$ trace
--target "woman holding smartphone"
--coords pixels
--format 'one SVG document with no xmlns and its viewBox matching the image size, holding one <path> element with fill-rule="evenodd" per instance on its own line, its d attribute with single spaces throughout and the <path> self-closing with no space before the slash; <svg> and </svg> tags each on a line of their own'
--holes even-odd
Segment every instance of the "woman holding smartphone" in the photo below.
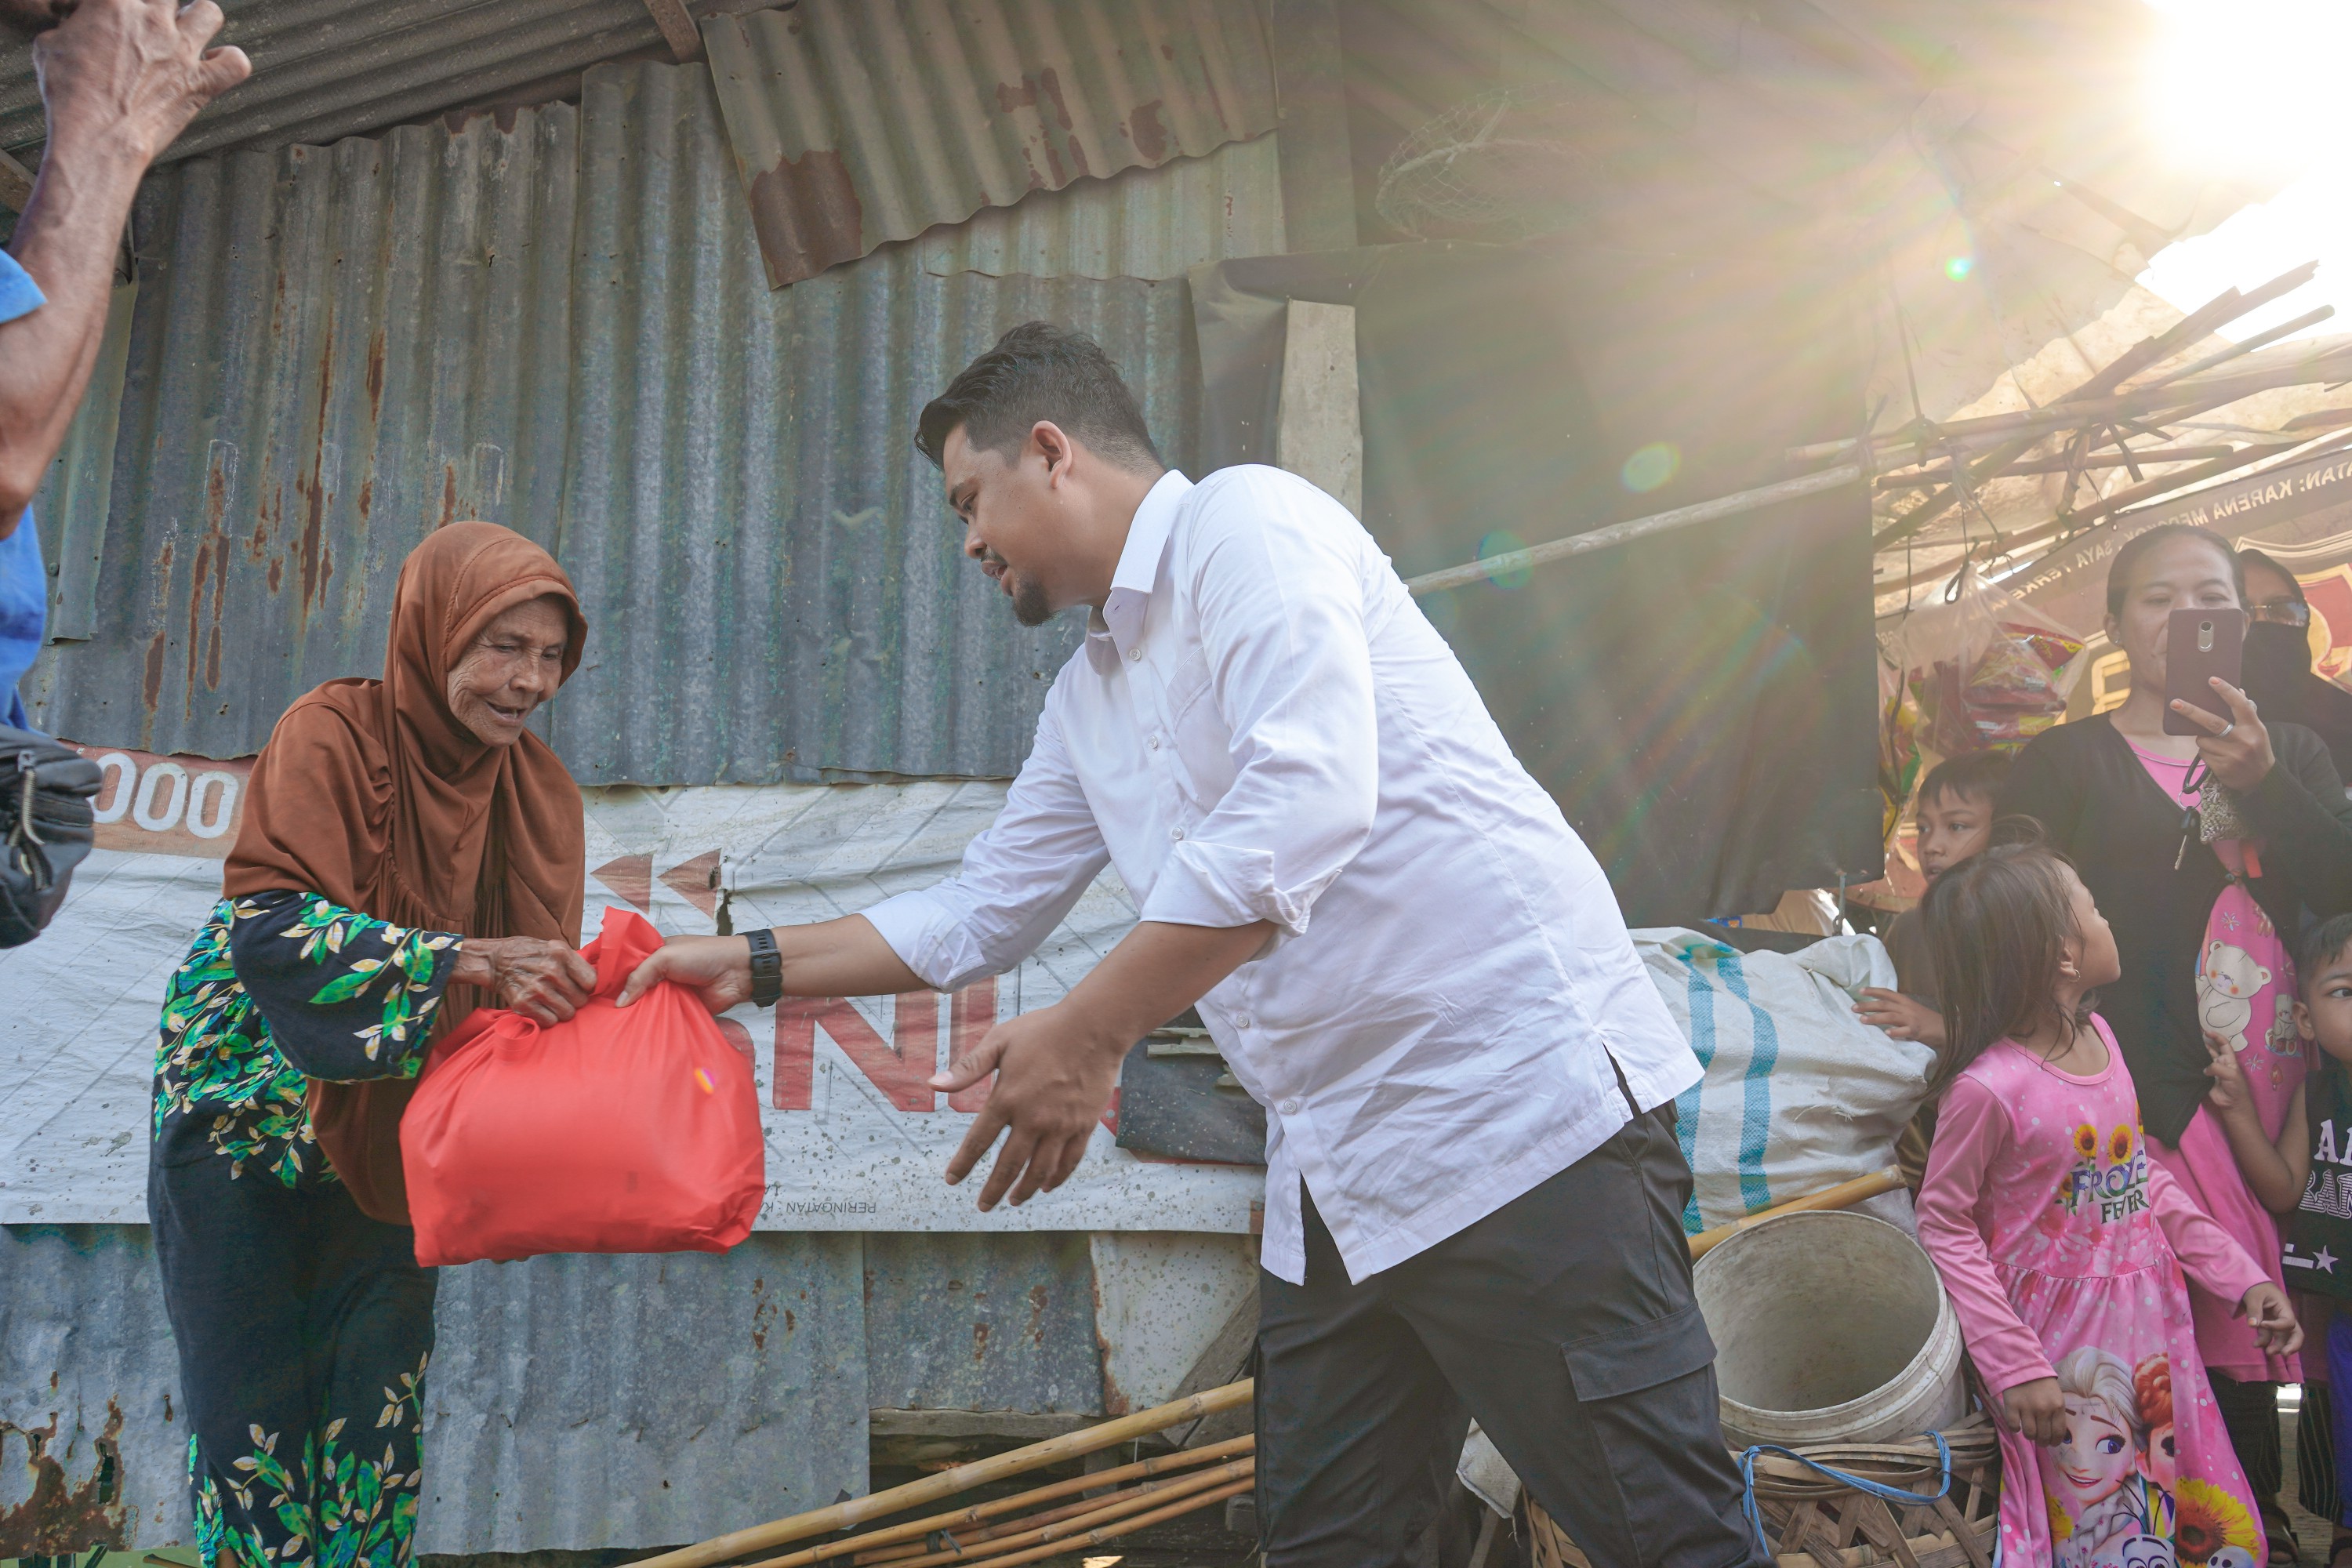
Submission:
<svg viewBox="0 0 2352 1568">
<path fill-rule="evenodd" d="M 2135 536 L 2116 556 L 2108 577 L 2105 633 L 2130 658 L 2132 692 L 2115 711 L 2044 732 L 2021 752 L 2000 798 L 2003 813 L 2039 819 L 2053 846 L 2072 861 L 2115 931 L 2124 977 L 2097 998 L 2137 1083 L 2148 1152 L 2283 1285 L 2277 1225 L 2246 1186 L 2221 1122 L 2206 1104 L 2215 1051 L 2231 1051 L 2273 1140 L 2304 1075 L 2291 957 L 2306 917 L 2352 909 L 2352 807 L 2323 742 L 2300 724 L 2267 723 L 2236 684 L 2216 678 L 2166 686 L 2175 611 L 2216 612 L 2183 617 L 2182 662 L 2232 668 L 2245 597 L 2241 566 L 2228 542 L 2209 530 L 2174 523 Z M 2297 1358 L 2265 1355 L 2232 1307 L 2191 1288 L 2198 1345 L 2265 1521 L 2284 1526 L 2274 1385 L 2301 1379 Z M 2281 1527 L 2270 1535 L 2291 1555 L 2293 1536 Z M 2208 687 L 2194 703 L 2179 700 L 2188 684 Z"/>
</svg>

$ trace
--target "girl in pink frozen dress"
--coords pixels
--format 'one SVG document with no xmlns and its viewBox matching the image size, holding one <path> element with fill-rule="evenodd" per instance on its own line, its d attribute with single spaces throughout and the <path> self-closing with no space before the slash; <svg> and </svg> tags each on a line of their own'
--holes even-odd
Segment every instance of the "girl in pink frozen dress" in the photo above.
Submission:
<svg viewBox="0 0 2352 1568">
<path fill-rule="evenodd" d="M 1937 1265 L 2003 1434 L 2000 1542 L 2008 1568 L 2251 1568 L 2267 1555 L 2261 1525 L 2199 1360 L 2184 1271 L 2241 1311 L 2266 1352 L 2292 1353 L 2302 1338 L 2284 1291 L 2147 1157 L 2133 1083 L 2104 1021 L 2085 1010 L 2086 993 L 2120 976 L 2114 938 L 2087 890 L 2066 864 L 2039 846 L 2010 844 L 1990 848 L 1933 884 L 1923 911 L 1947 1025 L 1937 1131 L 1918 1199 L 1920 1238 Z"/>
</svg>

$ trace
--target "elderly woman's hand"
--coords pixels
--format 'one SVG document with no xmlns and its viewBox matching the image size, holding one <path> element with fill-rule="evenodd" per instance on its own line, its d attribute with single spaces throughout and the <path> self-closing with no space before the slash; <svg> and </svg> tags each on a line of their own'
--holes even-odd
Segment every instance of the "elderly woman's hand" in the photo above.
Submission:
<svg viewBox="0 0 2352 1568">
<path fill-rule="evenodd" d="M 543 1026 L 568 1020 L 592 994 L 596 983 L 595 970 L 575 951 L 562 942 L 526 937 L 465 939 L 460 944 L 452 983 L 473 984 L 489 989 L 499 1005 L 518 1011 Z"/>
<path fill-rule="evenodd" d="M 2230 717 L 2225 720 L 2184 700 L 2175 700 L 2169 706 L 2206 731 L 2196 742 L 2207 769 L 2225 786 L 2242 794 L 2252 791 L 2269 774 L 2276 761 L 2271 739 L 2254 704 L 2240 689 L 2215 676 L 2210 683 L 2229 709 Z"/>
</svg>

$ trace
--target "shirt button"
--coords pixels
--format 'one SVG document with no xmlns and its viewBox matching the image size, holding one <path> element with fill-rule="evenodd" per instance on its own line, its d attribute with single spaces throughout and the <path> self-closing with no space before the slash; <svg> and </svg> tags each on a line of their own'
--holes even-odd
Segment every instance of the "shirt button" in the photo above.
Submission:
<svg viewBox="0 0 2352 1568">
<path fill-rule="evenodd" d="M 1296 1099 L 1282 1100 L 1277 1108 L 1280 1113 L 1286 1115 L 1294 1115 L 1299 1110 L 1299 1103 Z"/>
<path fill-rule="evenodd" d="M 1154 733 L 1148 739 L 1148 746 L 1154 751 L 1160 749 L 1161 743 L 1161 738 L 1158 733 Z"/>
<path fill-rule="evenodd" d="M 1234 1022 L 1236 1028 L 1246 1029 L 1253 1027 L 1254 1020 L 1250 1016 L 1242 1015 L 1235 1017 Z"/>
<path fill-rule="evenodd" d="M 1129 648 L 1127 656 L 1130 661 L 1139 661 L 1142 656 L 1142 648 L 1138 646 Z"/>
<path fill-rule="evenodd" d="M 1185 837 L 1184 829 L 1179 826 L 1171 828 L 1170 835 L 1171 841 L 1181 841 Z"/>
</svg>

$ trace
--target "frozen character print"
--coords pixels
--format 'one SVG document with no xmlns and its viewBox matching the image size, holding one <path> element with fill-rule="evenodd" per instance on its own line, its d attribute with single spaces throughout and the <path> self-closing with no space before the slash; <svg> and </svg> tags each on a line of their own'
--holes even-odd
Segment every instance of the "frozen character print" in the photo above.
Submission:
<svg viewBox="0 0 2352 1568">
<path fill-rule="evenodd" d="M 2065 1433 L 2049 1455 L 2052 1509 L 2066 1517 L 2057 1560 L 2062 1568 L 2122 1568 L 2124 1544 L 2132 1538 L 2150 1536 L 2139 1468 L 2143 1439 L 2131 1367 L 2118 1356 L 2095 1346 L 2080 1346 L 2060 1360 L 2055 1369 L 2067 1418 Z"/>
<path fill-rule="evenodd" d="M 2178 1486 L 2178 1456 L 2169 1356 L 2158 1352 L 2143 1359 L 2132 1373 L 2139 1444 L 2137 1461 L 2144 1495 L 2144 1510 L 2150 1535 L 2168 1542 L 2175 1533 L 2174 1495 Z"/>
<path fill-rule="evenodd" d="M 2176 1559 L 2172 1542 L 2154 1536 L 2141 1535 L 2127 1538 L 2121 1542 L 2117 1559 L 2122 1568 L 2176 1568 Z"/>
<path fill-rule="evenodd" d="M 2235 1053 L 2243 1053 L 2250 1046 L 2255 997 L 2274 977 L 2244 949 L 2217 939 L 2208 944 L 2200 964 L 2198 984 L 2200 1016 L 2205 1030 L 2228 1043 Z"/>
</svg>

